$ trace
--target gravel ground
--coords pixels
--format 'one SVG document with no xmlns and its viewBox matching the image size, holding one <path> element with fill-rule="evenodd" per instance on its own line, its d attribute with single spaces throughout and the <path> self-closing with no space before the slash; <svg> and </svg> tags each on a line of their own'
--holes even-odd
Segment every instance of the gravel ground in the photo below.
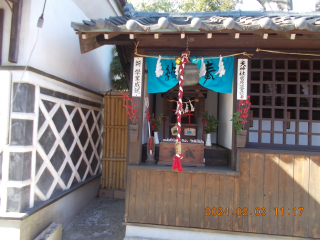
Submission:
<svg viewBox="0 0 320 240">
<path fill-rule="evenodd" d="M 62 239 L 65 240 L 117 240 L 123 240 L 125 235 L 125 226 L 122 225 L 124 214 L 125 207 L 124 206 L 124 200 L 104 198 L 96 198 L 85 208 L 77 215 L 75 219 L 66 226 L 63 230 Z"/>
</svg>

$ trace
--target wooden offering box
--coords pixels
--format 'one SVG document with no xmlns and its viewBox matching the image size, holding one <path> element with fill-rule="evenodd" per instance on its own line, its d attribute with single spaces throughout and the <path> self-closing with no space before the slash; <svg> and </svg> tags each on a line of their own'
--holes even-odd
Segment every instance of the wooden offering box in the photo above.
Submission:
<svg viewBox="0 0 320 240">
<path fill-rule="evenodd" d="M 203 143 L 182 143 L 182 151 L 183 157 L 181 161 L 182 165 L 185 166 L 190 166 L 203 167 L 206 165 L 203 163 L 204 155 L 204 147 Z M 159 154 L 159 159 L 158 164 L 161 165 L 172 165 L 173 161 L 173 158 L 176 153 L 175 152 L 175 142 L 160 142 L 159 145 L 160 145 Z"/>
</svg>

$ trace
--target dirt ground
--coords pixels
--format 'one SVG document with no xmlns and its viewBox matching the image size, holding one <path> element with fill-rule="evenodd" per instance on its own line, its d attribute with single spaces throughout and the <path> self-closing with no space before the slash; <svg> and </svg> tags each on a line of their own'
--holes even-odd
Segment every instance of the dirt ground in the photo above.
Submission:
<svg viewBox="0 0 320 240">
<path fill-rule="evenodd" d="M 77 215 L 75 219 L 66 226 L 63 230 L 62 239 L 65 240 L 118 240 L 123 240 L 125 235 L 125 228 L 122 224 L 125 209 L 124 200 L 104 198 L 95 198 L 92 202 Z"/>
</svg>

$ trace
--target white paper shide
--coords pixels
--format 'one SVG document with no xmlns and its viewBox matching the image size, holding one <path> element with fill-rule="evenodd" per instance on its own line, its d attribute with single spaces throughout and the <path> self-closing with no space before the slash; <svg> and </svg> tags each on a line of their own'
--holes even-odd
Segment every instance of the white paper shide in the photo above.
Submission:
<svg viewBox="0 0 320 240">
<path fill-rule="evenodd" d="M 136 57 L 134 58 L 133 75 L 133 82 L 132 93 L 132 97 L 141 97 L 142 85 L 142 76 L 143 62 L 143 58 L 141 57 Z"/>
</svg>

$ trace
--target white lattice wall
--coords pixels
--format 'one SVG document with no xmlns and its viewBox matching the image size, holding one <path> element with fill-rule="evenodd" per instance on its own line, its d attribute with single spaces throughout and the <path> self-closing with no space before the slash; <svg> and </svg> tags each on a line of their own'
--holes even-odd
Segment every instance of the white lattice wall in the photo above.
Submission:
<svg viewBox="0 0 320 240">
<path fill-rule="evenodd" d="M 35 206 L 40 202 L 45 201 L 87 179 L 98 174 L 101 170 L 103 123 L 103 111 L 101 107 L 103 102 L 103 96 L 96 95 L 66 84 L 43 78 L 29 79 L 20 85 L 18 93 L 11 110 L 10 121 L 10 139 L 9 144 L 0 149 L 1 176 L 0 180 L 1 212 L 19 212 Z M 13 79 L 13 93 L 17 88 L 17 84 Z"/>
</svg>

